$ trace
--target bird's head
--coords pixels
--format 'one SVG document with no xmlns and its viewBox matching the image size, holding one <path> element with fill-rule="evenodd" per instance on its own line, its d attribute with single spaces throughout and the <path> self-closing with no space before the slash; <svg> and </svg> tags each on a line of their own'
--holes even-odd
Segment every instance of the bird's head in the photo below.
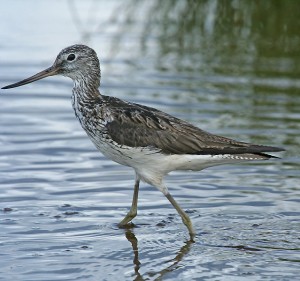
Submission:
<svg viewBox="0 0 300 281">
<path fill-rule="evenodd" d="M 99 87 L 100 81 L 100 66 L 98 58 L 96 52 L 92 49 L 84 45 L 73 45 L 62 50 L 58 55 L 55 61 L 52 66 L 28 78 L 16 83 L 4 87 L 1 89 L 7 89 L 21 86 L 27 84 L 31 83 L 49 76 L 57 75 L 61 75 L 69 77 L 75 81 L 79 81 L 83 80 L 89 83 L 95 84 L 95 87 Z"/>
</svg>

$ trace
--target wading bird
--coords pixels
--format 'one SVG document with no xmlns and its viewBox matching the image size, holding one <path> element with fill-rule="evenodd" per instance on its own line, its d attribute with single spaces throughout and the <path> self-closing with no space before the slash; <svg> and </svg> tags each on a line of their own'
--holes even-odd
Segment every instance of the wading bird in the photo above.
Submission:
<svg viewBox="0 0 300 281">
<path fill-rule="evenodd" d="M 212 166 L 223 164 L 230 164 L 253 160 L 266 160 L 273 157 L 265 152 L 276 152 L 285 150 L 277 147 L 266 146 L 236 141 L 228 138 L 211 134 L 184 121 L 156 109 L 142 105 L 121 100 L 117 98 L 103 95 L 99 92 L 100 80 L 100 66 L 96 51 L 84 45 L 73 45 L 62 50 L 58 55 L 53 65 L 31 77 L 2 88 L 7 89 L 21 86 L 49 76 L 62 75 L 71 78 L 74 82 L 72 94 L 72 104 L 76 115 L 81 125 L 97 148 L 108 158 L 122 165 L 132 167 L 135 171 L 136 176 L 131 209 L 118 226 L 126 226 L 137 214 L 137 205 L 140 180 L 154 186 L 164 194 L 180 215 L 183 222 L 186 225 L 192 240 L 195 234 L 190 218 L 173 198 L 163 180 L 164 176 L 173 170 L 190 170 L 199 171 Z"/>
</svg>

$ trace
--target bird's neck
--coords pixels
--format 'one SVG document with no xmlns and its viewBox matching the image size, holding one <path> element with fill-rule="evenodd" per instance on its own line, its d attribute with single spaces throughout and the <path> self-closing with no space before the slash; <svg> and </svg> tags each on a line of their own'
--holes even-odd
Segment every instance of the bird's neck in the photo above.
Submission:
<svg viewBox="0 0 300 281">
<path fill-rule="evenodd" d="M 86 126 L 85 119 L 89 119 L 90 113 L 101 96 L 97 86 L 98 86 L 98 84 L 88 83 L 84 80 L 74 81 L 74 82 L 72 98 L 72 105 L 76 116 L 84 129 Z"/>
<path fill-rule="evenodd" d="M 93 82 L 91 82 L 87 80 L 82 79 L 80 80 L 74 80 L 73 92 L 74 98 L 76 98 L 77 101 L 86 102 L 91 102 L 94 100 L 99 98 L 100 94 L 98 88 L 100 84 L 100 81 L 99 83 L 95 83 L 95 79 Z"/>
</svg>

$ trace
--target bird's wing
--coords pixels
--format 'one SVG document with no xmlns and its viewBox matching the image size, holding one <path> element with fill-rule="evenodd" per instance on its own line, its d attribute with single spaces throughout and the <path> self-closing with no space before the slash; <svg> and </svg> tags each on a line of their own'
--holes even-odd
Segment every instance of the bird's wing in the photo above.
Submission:
<svg viewBox="0 0 300 281">
<path fill-rule="evenodd" d="M 237 141 L 227 138 L 211 134 L 200 129 L 184 121 L 167 114 L 156 109 L 132 103 L 127 103 L 117 99 L 115 104 L 110 101 L 110 106 L 111 122 L 106 123 L 106 128 L 107 132 L 113 140 L 122 145 L 133 147 L 152 147 L 158 149 L 163 153 L 168 154 L 229 154 L 256 153 L 282 151 L 283 149 L 275 147 L 256 145 Z"/>
</svg>

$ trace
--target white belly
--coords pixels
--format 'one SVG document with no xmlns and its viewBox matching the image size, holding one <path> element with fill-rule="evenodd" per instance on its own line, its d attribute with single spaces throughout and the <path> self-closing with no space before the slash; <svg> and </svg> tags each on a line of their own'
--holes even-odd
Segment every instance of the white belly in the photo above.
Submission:
<svg viewBox="0 0 300 281">
<path fill-rule="evenodd" d="M 176 170 L 188 170 L 199 171 L 209 167 L 223 164 L 227 164 L 255 160 L 246 157 L 224 154 L 226 155 L 190 155 L 186 154 L 180 155 L 168 155 L 160 153 L 158 149 L 151 148 L 147 147 L 143 148 L 134 148 L 123 145 L 123 146 L 116 145 L 114 142 L 100 141 L 99 140 L 95 141 L 91 138 L 98 149 L 108 158 L 120 164 L 131 167 L 133 168 L 142 180 L 161 189 L 163 177 L 170 172 Z"/>
</svg>

